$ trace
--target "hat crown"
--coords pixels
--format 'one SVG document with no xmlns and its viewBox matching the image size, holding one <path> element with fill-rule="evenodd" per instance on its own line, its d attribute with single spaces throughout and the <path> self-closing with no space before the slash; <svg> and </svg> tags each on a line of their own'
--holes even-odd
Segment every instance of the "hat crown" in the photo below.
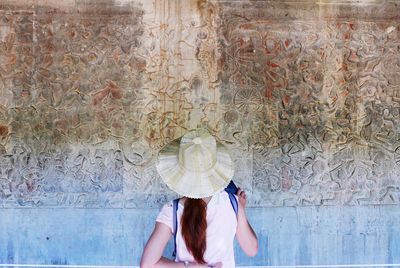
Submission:
<svg viewBox="0 0 400 268">
<path fill-rule="evenodd" d="M 217 144 L 215 138 L 210 134 L 206 131 L 201 129 L 196 129 L 188 132 L 181 138 L 178 157 L 179 159 L 179 164 L 186 170 L 200 173 L 210 169 L 215 165 L 217 158 L 216 156 L 217 152 Z"/>
</svg>

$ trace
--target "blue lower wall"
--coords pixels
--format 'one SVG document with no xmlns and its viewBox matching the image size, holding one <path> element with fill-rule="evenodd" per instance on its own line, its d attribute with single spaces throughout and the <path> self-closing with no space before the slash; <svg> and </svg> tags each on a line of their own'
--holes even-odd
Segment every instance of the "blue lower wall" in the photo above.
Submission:
<svg viewBox="0 0 400 268">
<path fill-rule="evenodd" d="M 236 259 L 238 265 L 291 265 L 400 263 L 400 206 L 368 206 L 346 207 L 326 206 L 316 207 L 305 207 L 256 208 L 248 209 L 247 214 L 259 238 L 260 250 L 258 255 L 252 258 L 246 257 L 236 245 Z M 142 250 L 152 230 L 158 210 L 110 209 L 1 209 L 0 214 L 0 263 L 39 264 L 123 265 L 138 265 Z M 165 254 L 170 257 L 171 242 Z"/>
</svg>

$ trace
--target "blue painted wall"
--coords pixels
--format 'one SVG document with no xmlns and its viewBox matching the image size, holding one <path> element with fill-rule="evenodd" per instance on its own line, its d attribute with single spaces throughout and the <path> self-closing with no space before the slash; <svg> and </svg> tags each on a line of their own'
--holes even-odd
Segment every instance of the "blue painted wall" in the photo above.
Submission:
<svg viewBox="0 0 400 268">
<path fill-rule="evenodd" d="M 251 208 L 247 211 L 250 221 L 258 234 L 260 246 L 259 254 L 253 258 L 246 257 L 240 249 L 236 247 L 236 260 L 238 265 L 298 265 L 321 264 L 365 264 L 400 263 L 400 206 L 358 206 L 352 207 L 322 206 L 312 206 L 310 207 L 261 208 Z M 123 265 L 138 265 L 142 250 L 152 230 L 158 209 L 137 210 L 133 209 L 2 209 L 0 213 L 0 263 L 39 264 Z M 166 251 L 166 256 L 171 256 L 171 242 Z"/>
</svg>

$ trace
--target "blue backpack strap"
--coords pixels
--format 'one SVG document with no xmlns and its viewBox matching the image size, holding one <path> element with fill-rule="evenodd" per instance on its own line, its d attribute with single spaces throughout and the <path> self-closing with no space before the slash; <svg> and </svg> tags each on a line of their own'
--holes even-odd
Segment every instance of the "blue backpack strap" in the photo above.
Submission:
<svg viewBox="0 0 400 268">
<path fill-rule="evenodd" d="M 176 244 L 177 226 L 177 212 L 178 208 L 179 198 L 173 200 L 173 226 L 174 244 L 174 250 L 172 254 L 173 257 L 176 257 Z"/>
<path fill-rule="evenodd" d="M 236 215 L 237 215 L 238 211 L 238 202 L 234 194 L 230 192 L 227 191 L 227 192 L 229 196 L 232 207 Z"/>
</svg>

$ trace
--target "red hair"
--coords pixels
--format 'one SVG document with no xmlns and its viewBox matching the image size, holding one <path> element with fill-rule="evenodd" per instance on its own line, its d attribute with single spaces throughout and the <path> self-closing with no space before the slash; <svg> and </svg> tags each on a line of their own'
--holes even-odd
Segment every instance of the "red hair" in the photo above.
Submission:
<svg viewBox="0 0 400 268">
<path fill-rule="evenodd" d="M 181 222 L 182 236 L 186 244 L 187 249 L 193 256 L 196 261 L 201 264 L 205 264 L 204 258 L 204 254 L 206 249 L 206 230 L 207 226 L 206 215 L 206 203 L 201 199 L 197 199 L 187 198 L 185 202 L 184 210 L 181 218 Z"/>
</svg>

